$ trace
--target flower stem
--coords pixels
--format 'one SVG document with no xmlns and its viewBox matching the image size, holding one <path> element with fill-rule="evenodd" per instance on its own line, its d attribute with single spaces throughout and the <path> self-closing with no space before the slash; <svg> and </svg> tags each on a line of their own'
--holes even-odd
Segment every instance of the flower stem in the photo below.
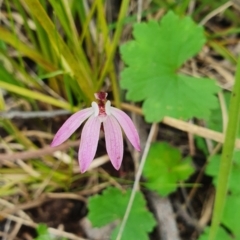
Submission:
<svg viewBox="0 0 240 240">
<path fill-rule="evenodd" d="M 108 57 L 101 73 L 100 79 L 99 80 L 97 89 L 100 89 L 106 76 L 107 72 L 108 72 L 114 57 L 121 35 L 124 23 L 124 19 L 126 15 L 130 1 L 128 0 L 123 0 L 121 5 L 120 12 L 118 18 L 116 29 L 116 30 L 113 37 L 112 43 L 110 46 Z M 117 107 L 120 107 L 120 101 L 119 90 L 116 82 L 114 81 L 112 81 L 112 85 L 114 97 L 115 102 Z M 112 69 L 109 70 L 112 71 Z"/>
<path fill-rule="evenodd" d="M 218 178 L 216 190 L 216 194 L 214 208 L 212 220 L 212 224 L 210 229 L 209 240 L 215 240 L 218 229 L 221 222 L 222 214 L 223 216 L 224 207 L 226 200 L 228 186 L 229 178 L 231 171 L 232 161 L 234 149 L 235 142 L 237 134 L 238 127 L 240 115 L 240 57 L 237 66 L 237 70 L 235 78 L 235 83 L 232 91 L 230 103 L 229 114 L 229 118 L 226 133 L 225 140 L 223 146 L 223 150 L 221 158 L 220 167 L 218 175 Z"/>
<path fill-rule="evenodd" d="M 139 184 L 142 173 L 145 163 L 150 147 L 151 143 L 155 137 L 158 126 L 158 124 L 157 123 L 153 123 L 151 127 L 150 132 L 148 136 L 142 157 L 140 163 L 139 167 L 137 171 L 133 187 L 131 194 L 126 210 L 122 221 L 120 226 L 118 234 L 116 238 L 116 240 L 121 240 L 122 235 L 125 227 L 131 210 L 135 197 L 137 191 L 139 187 Z"/>
</svg>

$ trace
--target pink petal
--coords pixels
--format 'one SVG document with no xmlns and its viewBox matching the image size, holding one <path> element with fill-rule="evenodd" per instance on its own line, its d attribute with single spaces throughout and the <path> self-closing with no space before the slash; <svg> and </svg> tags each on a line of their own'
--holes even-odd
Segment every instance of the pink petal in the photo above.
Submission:
<svg viewBox="0 0 240 240">
<path fill-rule="evenodd" d="M 93 114 L 93 109 L 91 108 L 86 108 L 88 109 L 81 110 L 75 113 L 68 118 L 61 127 L 56 134 L 51 144 L 51 147 L 53 147 L 57 146 L 61 144 L 68 139 L 79 126 L 92 114 Z"/>
<path fill-rule="evenodd" d="M 107 116 L 106 120 L 104 121 L 103 122 L 104 129 L 105 135 L 105 139 L 107 152 L 112 163 L 115 169 L 119 169 L 121 165 L 123 156 L 123 143 L 122 132 L 119 124 L 115 118 L 111 116 Z"/>
<path fill-rule="evenodd" d="M 110 109 L 111 113 L 118 121 L 125 133 L 127 137 L 136 150 L 141 151 L 140 144 L 140 139 L 137 131 L 130 117 L 124 112 L 114 107 L 111 107 Z"/>
<path fill-rule="evenodd" d="M 82 131 L 80 145 L 78 154 L 78 158 L 80 167 L 80 170 L 82 173 L 86 171 L 91 163 L 96 153 L 98 141 L 99 139 L 100 127 L 101 123 L 98 117 L 92 116 L 88 119 L 88 120 L 84 126 Z"/>
</svg>

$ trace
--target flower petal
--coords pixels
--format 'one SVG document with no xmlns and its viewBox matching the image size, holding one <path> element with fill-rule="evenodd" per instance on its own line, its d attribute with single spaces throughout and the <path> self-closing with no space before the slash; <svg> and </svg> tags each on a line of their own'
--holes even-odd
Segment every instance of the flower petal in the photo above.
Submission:
<svg viewBox="0 0 240 240">
<path fill-rule="evenodd" d="M 124 112 L 114 107 L 110 107 L 111 114 L 116 118 L 124 131 L 128 139 L 134 147 L 136 150 L 141 151 L 140 143 L 140 139 L 137 131 L 130 117 Z"/>
<path fill-rule="evenodd" d="M 123 143 L 122 132 L 119 124 L 116 119 L 112 116 L 107 116 L 106 120 L 104 121 L 103 122 L 104 129 L 105 135 L 105 139 L 107 152 L 112 163 L 115 169 L 119 169 L 121 165 L 123 156 Z"/>
<path fill-rule="evenodd" d="M 53 147 L 57 146 L 61 144 L 68 139 L 79 126 L 92 114 L 93 114 L 93 109 L 91 108 L 86 108 L 88 109 L 81 110 L 75 113 L 68 118 L 61 127 L 56 134 L 51 144 L 51 147 Z"/>
<path fill-rule="evenodd" d="M 82 173 L 86 171 L 91 163 L 96 153 L 100 130 L 101 123 L 98 118 L 99 117 L 91 116 L 88 120 L 84 126 L 82 131 L 80 145 L 78 154 L 78 158 L 80 167 L 80 170 Z"/>
</svg>

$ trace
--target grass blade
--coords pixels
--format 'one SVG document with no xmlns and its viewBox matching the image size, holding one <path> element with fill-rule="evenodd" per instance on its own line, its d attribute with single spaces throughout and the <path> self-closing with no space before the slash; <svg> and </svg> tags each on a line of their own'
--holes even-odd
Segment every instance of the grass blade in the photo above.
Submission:
<svg viewBox="0 0 240 240">
<path fill-rule="evenodd" d="M 227 193 L 229 178 L 231 172 L 233 152 L 234 150 L 234 146 L 237 134 L 238 127 L 240 116 L 240 110 L 239 112 L 240 106 L 240 57 L 238 61 L 236 76 L 235 79 L 235 83 L 233 89 L 230 102 L 229 115 L 229 119 L 226 132 L 225 140 L 223 146 L 223 150 L 221 158 L 220 167 L 218 176 L 217 189 L 215 200 L 213 215 L 212 220 L 212 224 L 210 230 L 209 240 L 215 240 L 217 233 L 221 220 L 224 209 Z"/>
</svg>

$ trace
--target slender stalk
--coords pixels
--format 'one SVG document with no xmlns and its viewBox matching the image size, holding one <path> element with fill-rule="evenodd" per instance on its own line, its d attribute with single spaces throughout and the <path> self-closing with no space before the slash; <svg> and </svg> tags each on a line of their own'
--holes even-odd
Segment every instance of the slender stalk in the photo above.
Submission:
<svg viewBox="0 0 240 240">
<path fill-rule="evenodd" d="M 104 43 L 104 48 L 108 59 L 111 55 L 111 48 L 108 47 L 111 46 L 111 42 L 110 41 L 108 25 L 105 16 L 105 12 L 103 3 L 100 1 L 98 1 L 98 7 L 97 5 L 98 15 L 98 21 L 102 30 L 103 41 Z M 117 79 L 116 72 L 115 70 L 113 61 L 110 62 L 108 73 L 109 71 L 109 77 L 111 82 L 114 99 L 118 108 L 120 108 L 120 103 L 119 88 L 117 83 Z M 100 72 L 101 71 L 101 67 L 99 67 Z"/>
<path fill-rule="evenodd" d="M 83 27 L 79 40 L 79 44 L 82 45 L 85 38 L 86 38 L 86 41 L 90 41 L 89 40 L 90 35 L 92 40 L 95 44 L 97 41 L 97 36 L 95 23 L 93 20 L 93 16 L 96 10 L 97 6 L 99 2 L 100 1 L 96 0 L 91 4 L 91 9 L 88 5 L 86 1 L 87 0 L 85 0 L 81 3 L 82 5 L 81 9 L 82 8 L 83 8 L 84 14 L 79 11 L 80 12 L 79 14 L 81 18 L 82 24 L 83 22 L 82 29 Z M 83 17 L 84 15 L 84 19 Z"/>
<path fill-rule="evenodd" d="M 102 85 L 110 66 L 112 63 L 114 56 L 115 53 L 120 39 L 123 27 L 123 21 L 126 15 L 127 10 L 129 5 L 130 0 L 123 0 L 122 2 L 120 11 L 118 19 L 116 31 L 115 31 L 112 43 L 110 47 L 109 54 L 100 77 L 98 85 L 98 89 L 100 89 Z M 120 105 L 120 97 L 118 93 L 118 87 L 117 85 L 113 80 L 112 85 L 113 91 L 115 94 L 115 102 L 117 107 L 121 106 Z"/>
<path fill-rule="evenodd" d="M 240 56 L 237 65 L 237 70 L 235 80 L 235 82 L 231 96 L 229 112 L 229 118 L 226 133 L 225 140 L 223 146 L 223 150 L 221 158 L 220 167 L 218 176 L 217 188 L 214 207 L 213 215 L 212 220 L 212 224 L 210 229 L 209 240 L 215 240 L 216 236 L 223 213 L 226 199 L 228 186 L 229 178 L 231 172 L 232 160 L 234 150 L 234 146 L 236 138 L 238 127 L 240 115 L 240 60 Z"/>
<path fill-rule="evenodd" d="M 151 143 L 153 140 L 155 136 L 156 132 L 158 126 L 157 123 L 153 123 L 151 127 L 143 154 L 141 160 L 139 167 L 137 171 L 133 187 L 131 194 L 126 211 L 125 212 L 123 219 L 121 223 L 120 227 L 116 240 L 121 240 L 122 235 L 125 227 L 131 210 L 135 197 L 137 191 L 139 187 L 139 184 L 142 173 L 146 160 L 150 147 Z"/>
<path fill-rule="evenodd" d="M 0 111 L 5 110 L 5 102 L 4 99 L 3 94 L 0 90 Z"/>
<path fill-rule="evenodd" d="M 18 35 L 17 31 L 16 33 L 17 30 L 14 23 L 11 10 L 9 3 L 9 1 L 7 0 L 6 3 L 7 10 L 9 15 L 11 26 L 12 31 L 14 34 L 14 36 L 17 42 L 18 45 L 19 43 L 19 38 L 17 37 Z M 21 68 L 24 69 L 24 66 L 23 61 L 21 55 L 19 55 L 18 58 Z"/>
</svg>

